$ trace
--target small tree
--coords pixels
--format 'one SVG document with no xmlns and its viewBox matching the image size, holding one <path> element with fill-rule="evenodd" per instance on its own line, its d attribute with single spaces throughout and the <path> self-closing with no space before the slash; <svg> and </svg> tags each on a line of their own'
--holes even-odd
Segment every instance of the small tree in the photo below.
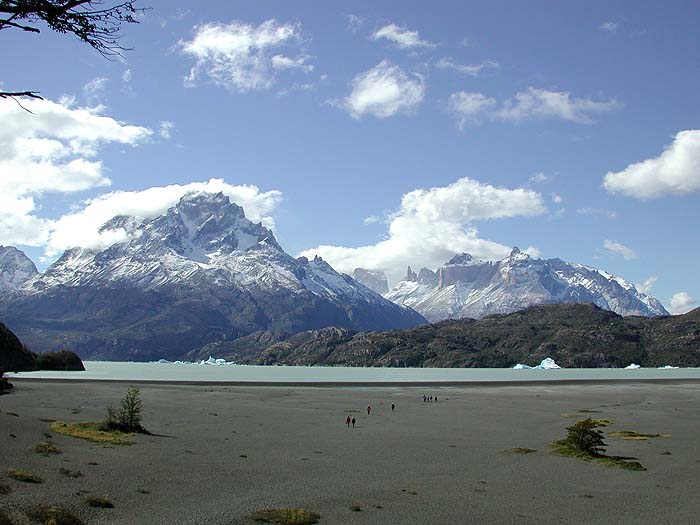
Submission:
<svg viewBox="0 0 700 525">
<path fill-rule="evenodd" d="M 118 410 L 111 406 L 107 408 L 107 418 L 105 423 L 108 428 L 115 428 L 127 432 L 139 432 L 144 430 L 141 424 L 142 416 L 142 402 L 140 398 L 140 390 L 136 387 L 132 385 L 122 399 L 120 409 Z"/>
<path fill-rule="evenodd" d="M 578 451 L 588 455 L 595 456 L 601 455 L 605 450 L 605 446 L 604 437 L 602 431 L 596 429 L 602 425 L 598 422 L 588 417 L 588 419 L 582 420 L 567 428 L 568 434 L 565 442 Z"/>
</svg>

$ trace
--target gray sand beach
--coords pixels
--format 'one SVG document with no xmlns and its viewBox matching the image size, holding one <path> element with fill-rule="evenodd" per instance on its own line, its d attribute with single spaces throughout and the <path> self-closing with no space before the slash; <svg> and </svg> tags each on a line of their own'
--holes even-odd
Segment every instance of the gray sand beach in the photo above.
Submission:
<svg viewBox="0 0 700 525">
<path fill-rule="evenodd" d="M 38 504 L 63 504 L 87 523 L 190 523 L 211 524 L 250 523 L 254 510 L 271 507 L 303 507 L 321 514 L 320 524 L 435 523 L 697 523 L 700 513 L 700 383 L 622 383 L 567 385 L 349 388 L 256 387 L 140 384 L 145 426 L 155 435 L 137 435 L 131 446 L 105 446 L 50 432 L 48 419 L 71 422 L 102 420 L 107 406 L 118 404 L 128 385 L 113 383 L 16 380 L 14 393 L 0 397 L 0 482 L 12 487 L 10 494 L 0 495 L 0 507 L 18 524 L 29 523 L 22 510 Z M 640 473 L 555 455 L 547 444 L 566 435 L 566 426 L 586 417 L 606 418 L 615 422 L 604 431 L 627 430 L 669 436 L 636 441 L 607 437 L 607 454 L 634 457 L 649 470 Z M 26 484 L 6 477 L 7 468 L 24 469 L 44 478 L 44 484 Z M 33 446 L 48 439 L 63 452 L 49 457 L 34 453 Z M 84 500 L 90 495 L 103 496 L 115 504 L 113 509 L 90 508 Z M 80 471 L 84 476 L 73 479 L 58 473 L 61 468 Z M 357 428 L 346 428 L 344 421 L 349 414 L 357 419 Z M 423 403 L 422 394 L 438 395 L 439 402 Z M 537 450 L 525 455 L 511 452 L 516 446 Z"/>
</svg>

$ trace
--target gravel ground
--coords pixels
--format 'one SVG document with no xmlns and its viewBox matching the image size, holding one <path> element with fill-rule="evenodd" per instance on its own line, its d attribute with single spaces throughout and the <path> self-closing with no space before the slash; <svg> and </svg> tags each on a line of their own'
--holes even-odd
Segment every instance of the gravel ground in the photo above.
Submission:
<svg viewBox="0 0 700 525">
<path fill-rule="evenodd" d="M 16 380 L 14 393 L 0 397 L 0 484 L 10 485 L 12 493 L 0 496 L 0 508 L 17 524 L 29 523 L 23 511 L 34 505 L 59 503 L 73 510 L 85 523 L 162 524 L 184 523 L 205 524 L 251 523 L 250 516 L 257 508 L 301 506 L 320 513 L 322 524 L 525 523 L 697 523 L 700 515 L 700 383 L 646 384 L 483 386 L 426 389 L 397 387 L 367 388 L 210 387 L 189 385 L 140 385 L 144 407 L 144 424 L 155 436 L 137 435 L 132 446 L 105 446 L 51 433 L 47 419 L 71 422 L 101 420 L 108 405 L 118 405 L 126 384 L 55 382 Z M 566 435 L 565 427 L 590 415 L 615 421 L 606 431 L 625 430 L 670 435 L 637 442 L 608 437 L 608 454 L 636 457 L 648 470 L 641 473 L 554 455 L 547 444 Z M 44 484 L 26 484 L 6 477 L 9 467 L 25 469 L 46 479 Z M 47 457 L 33 452 L 34 444 L 50 440 L 64 453 Z M 88 507 L 87 496 L 104 496 L 116 505 L 112 510 Z M 60 468 L 80 471 L 84 476 L 73 479 L 59 474 Z M 517 446 L 538 451 L 524 456 L 508 451 Z M 357 418 L 356 429 L 348 429 L 343 422 L 348 414 Z M 423 403 L 422 393 L 437 395 L 439 402 Z"/>
</svg>

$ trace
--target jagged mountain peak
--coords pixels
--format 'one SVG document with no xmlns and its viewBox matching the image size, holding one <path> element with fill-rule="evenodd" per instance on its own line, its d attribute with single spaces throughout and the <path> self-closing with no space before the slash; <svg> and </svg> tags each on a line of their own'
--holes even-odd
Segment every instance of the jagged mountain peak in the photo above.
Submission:
<svg viewBox="0 0 700 525">
<path fill-rule="evenodd" d="M 13 290 L 19 287 L 25 282 L 38 273 L 35 265 L 24 252 L 12 246 L 4 246 L 0 245 L 0 292 L 5 292 Z"/>
<path fill-rule="evenodd" d="M 388 292 L 389 290 L 387 278 L 384 272 L 380 270 L 369 270 L 362 268 L 355 268 L 352 277 L 358 282 L 372 290 L 382 295 Z"/>
<path fill-rule="evenodd" d="M 459 255 L 437 270 L 437 279 L 430 280 L 428 273 L 415 277 L 411 274 L 387 293 L 386 297 L 400 304 L 411 307 L 433 322 L 449 318 L 478 318 L 497 313 L 508 313 L 541 303 L 589 302 L 622 315 L 641 315 L 646 316 L 669 315 L 662 304 L 656 299 L 638 291 L 633 284 L 604 271 L 578 264 L 568 263 L 559 259 L 533 259 L 514 246 L 510 255 L 501 261 L 478 261 Z"/>
<path fill-rule="evenodd" d="M 462 252 L 461 254 L 456 255 L 449 260 L 445 265 L 462 265 L 470 263 L 474 260 L 473 256 L 466 252 Z"/>
</svg>

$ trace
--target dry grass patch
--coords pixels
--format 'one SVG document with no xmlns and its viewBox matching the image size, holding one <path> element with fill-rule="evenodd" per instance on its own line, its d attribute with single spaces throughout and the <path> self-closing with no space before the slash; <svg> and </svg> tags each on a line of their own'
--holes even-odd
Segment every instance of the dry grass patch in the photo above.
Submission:
<svg viewBox="0 0 700 525">
<path fill-rule="evenodd" d="M 656 434 L 651 434 L 639 433 L 632 431 L 622 430 L 624 431 L 619 431 L 609 432 L 607 436 L 613 437 L 617 437 L 626 440 L 647 440 L 651 438 L 657 438 L 661 437 L 666 438 L 672 437 L 670 435 Z"/>
<path fill-rule="evenodd" d="M 7 472 L 7 476 L 18 481 L 23 481 L 21 482 L 40 484 L 44 482 L 43 479 L 29 472 L 18 469 L 13 468 L 9 468 Z"/>
<path fill-rule="evenodd" d="M 106 443 L 116 445 L 130 445 L 134 433 L 127 433 L 116 430 L 106 429 L 103 423 L 97 422 L 74 423 L 54 422 L 50 427 L 53 432 L 98 443 Z"/>
<path fill-rule="evenodd" d="M 41 454 L 45 456 L 61 454 L 61 450 L 53 444 L 48 442 L 41 442 L 34 446 L 34 452 Z"/>
<path fill-rule="evenodd" d="M 26 512 L 29 519 L 34 523 L 46 525 L 84 525 L 84 522 L 70 511 L 64 507 L 57 505 L 49 505 L 36 507 Z"/>
<path fill-rule="evenodd" d="M 0 483 L 0 495 L 6 495 L 11 493 L 13 488 L 9 485 L 5 483 Z"/>
<path fill-rule="evenodd" d="M 525 455 L 535 453 L 538 451 L 534 449 L 523 447 L 514 447 L 516 448 L 507 449 L 502 452 L 507 453 L 509 453 Z"/>
<path fill-rule="evenodd" d="M 60 468 L 58 473 L 66 477 L 75 479 L 83 476 L 82 472 L 78 470 L 73 471 L 65 468 Z"/>
<path fill-rule="evenodd" d="M 317 523 L 320 518 L 319 514 L 300 508 L 280 508 L 278 509 L 267 509 L 256 511 L 252 517 L 255 522 L 262 523 L 269 523 L 275 525 L 312 525 Z"/>
</svg>

